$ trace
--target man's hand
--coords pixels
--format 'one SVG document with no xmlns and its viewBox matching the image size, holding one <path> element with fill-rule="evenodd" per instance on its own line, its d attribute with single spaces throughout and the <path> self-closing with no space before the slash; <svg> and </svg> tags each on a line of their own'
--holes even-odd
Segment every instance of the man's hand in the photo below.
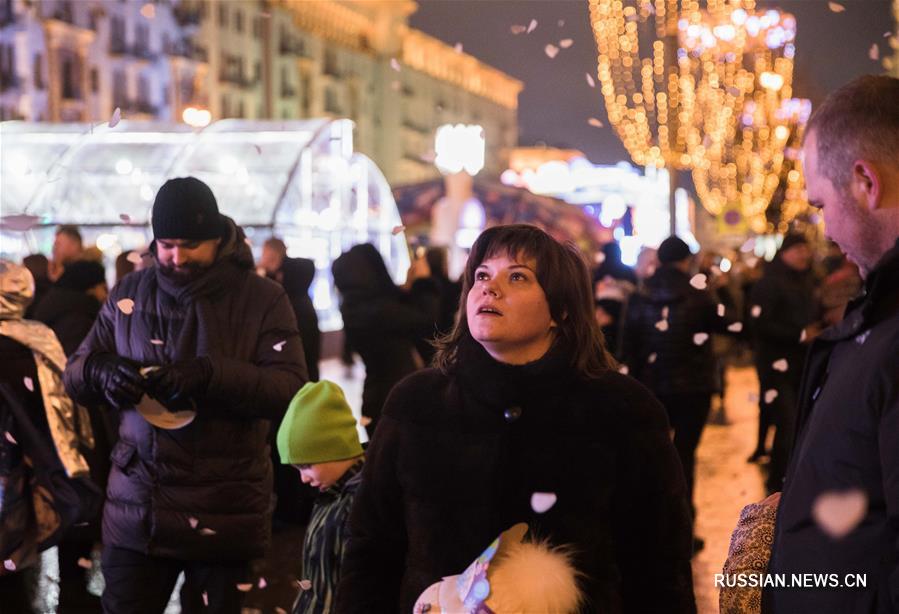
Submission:
<svg viewBox="0 0 899 614">
<path fill-rule="evenodd" d="M 134 406 L 140 399 L 145 391 L 145 382 L 136 365 L 130 361 L 110 353 L 101 352 L 90 355 L 85 365 L 86 379 L 91 382 L 94 389 L 99 393 L 116 409 L 124 409 Z"/>
<path fill-rule="evenodd" d="M 205 394 L 212 376 L 212 366 L 210 360 L 206 357 L 201 357 L 191 360 L 178 362 L 163 366 L 147 374 L 146 383 L 150 394 L 171 408 L 176 405 L 184 404 Z"/>
</svg>

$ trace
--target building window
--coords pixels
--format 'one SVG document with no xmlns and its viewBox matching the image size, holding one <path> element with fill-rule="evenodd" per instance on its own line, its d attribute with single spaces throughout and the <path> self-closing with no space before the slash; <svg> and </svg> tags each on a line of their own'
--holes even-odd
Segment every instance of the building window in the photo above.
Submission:
<svg viewBox="0 0 899 614">
<path fill-rule="evenodd" d="M 262 17 L 257 17 L 253 19 L 253 35 L 255 39 L 260 39 L 262 35 Z"/>
<path fill-rule="evenodd" d="M 95 94 L 99 92 L 99 73 L 97 67 L 92 67 L 90 72 L 91 90 Z"/>
<path fill-rule="evenodd" d="M 230 114 L 229 113 L 230 109 L 229 108 L 229 102 L 227 96 L 223 95 L 221 98 L 221 112 L 223 118 L 228 118 Z"/>
<path fill-rule="evenodd" d="M 244 115 L 244 103 L 242 99 L 241 99 L 238 104 L 238 117 L 243 119 Z"/>
<path fill-rule="evenodd" d="M 235 13 L 235 28 L 238 33 L 243 33 L 243 12 L 238 9 Z"/>
<path fill-rule="evenodd" d="M 42 66 L 43 62 L 43 58 L 41 54 L 36 54 L 35 56 L 33 68 L 33 74 L 34 84 L 35 88 L 40 90 L 44 89 L 43 74 Z"/>
<path fill-rule="evenodd" d="M 143 23 L 138 23 L 136 30 L 136 48 L 138 52 L 144 54 L 149 53 L 150 49 L 149 36 L 149 31 L 147 25 Z"/>
<path fill-rule="evenodd" d="M 227 7 L 223 2 L 218 5 L 218 23 L 221 28 L 224 28 L 228 26 L 228 22 Z"/>
<path fill-rule="evenodd" d="M 124 51 L 126 44 L 126 28 L 124 20 L 118 16 L 112 16 L 110 24 L 110 52 L 115 53 Z"/>
<path fill-rule="evenodd" d="M 127 84 L 125 72 L 118 70 L 113 73 L 113 106 L 118 107 L 127 107 Z"/>
<path fill-rule="evenodd" d="M 254 78 L 257 83 L 262 80 L 261 79 L 262 72 L 260 71 L 262 70 L 261 66 L 261 62 L 257 60 L 255 63 L 254 68 Z"/>
</svg>

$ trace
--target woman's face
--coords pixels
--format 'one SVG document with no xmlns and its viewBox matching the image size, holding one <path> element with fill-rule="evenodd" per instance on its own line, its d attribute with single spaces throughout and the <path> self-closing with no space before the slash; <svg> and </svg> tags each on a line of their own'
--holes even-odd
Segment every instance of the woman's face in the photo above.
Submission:
<svg viewBox="0 0 899 614">
<path fill-rule="evenodd" d="M 552 344 L 554 323 L 545 294 L 537 279 L 536 272 L 536 261 L 532 258 L 511 258 L 506 254 L 494 256 L 484 260 L 475 271 L 474 282 L 468 294 L 466 304 L 467 324 L 473 338 L 478 341 L 494 359 L 511 364 L 522 364 L 533 361 L 543 356 Z"/>
</svg>

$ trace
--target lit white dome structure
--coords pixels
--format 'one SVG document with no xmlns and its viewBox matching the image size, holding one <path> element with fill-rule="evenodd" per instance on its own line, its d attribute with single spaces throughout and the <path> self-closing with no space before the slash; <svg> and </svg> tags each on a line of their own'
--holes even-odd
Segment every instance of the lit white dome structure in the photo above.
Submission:
<svg viewBox="0 0 899 614">
<path fill-rule="evenodd" d="M 167 178 L 192 175 L 211 185 L 221 211 L 242 226 L 257 250 L 272 233 L 284 239 L 290 256 L 315 259 L 317 272 L 312 291 L 322 330 L 336 330 L 342 326 L 329 266 L 340 253 L 356 243 L 371 242 L 380 250 L 395 280 L 402 282 L 410 262 L 404 233 L 395 231 L 402 223 L 388 183 L 371 159 L 354 152 L 350 119 L 297 121 L 220 120 L 198 130 L 185 124 L 123 121 L 114 127 L 103 125 L 0 122 L 0 255 L 17 260 L 31 252 L 49 253 L 57 224 L 78 224 L 88 245 L 96 242 L 110 259 L 124 250 L 145 246 L 152 238 L 148 223 L 155 193 Z"/>
</svg>

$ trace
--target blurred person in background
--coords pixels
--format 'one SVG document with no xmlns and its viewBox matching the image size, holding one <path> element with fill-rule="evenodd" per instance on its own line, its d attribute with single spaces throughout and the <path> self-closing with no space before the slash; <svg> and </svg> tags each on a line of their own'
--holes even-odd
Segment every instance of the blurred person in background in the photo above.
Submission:
<svg viewBox="0 0 899 614">
<path fill-rule="evenodd" d="M 24 258 L 22 263 L 31 273 L 35 283 L 35 287 L 34 296 L 26 311 L 25 315 L 26 319 L 33 319 L 33 314 L 36 307 L 42 299 L 49 289 L 52 283 L 49 277 L 49 260 L 45 255 L 38 253 L 28 255 Z"/>
<path fill-rule="evenodd" d="M 434 324 L 439 319 L 440 297 L 439 290 L 434 282 L 426 259 L 422 257 L 414 259 L 407 275 L 408 291 L 398 287 L 392 280 L 381 255 L 372 244 L 361 244 L 353 247 L 335 260 L 332 266 L 334 283 L 341 295 L 340 309 L 344 324 L 344 332 L 351 346 L 361 357 L 366 369 L 362 400 L 362 422 L 371 437 L 377 426 L 385 400 L 395 384 L 425 364 L 415 348 L 419 340 L 433 334 Z"/>
<path fill-rule="evenodd" d="M 49 277 L 51 281 L 56 281 L 62 274 L 64 269 L 67 264 L 81 258 L 84 249 L 82 237 L 79 228 L 75 225 L 66 224 L 58 227 L 55 234 L 54 242 L 52 248 L 52 255 L 48 271 Z"/>
<path fill-rule="evenodd" d="M 628 299 L 637 287 L 637 276 L 632 268 L 622 263 L 620 245 L 613 241 L 603 245 L 599 257 L 601 261 L 593 273 L 593 281 L 595 304 L 594 311 L 596 319 L 602 330 L 608 350 L 615 356 L 619 356 L 619 343 L 620 333 L 623 322 L 622 318 Z"/>
</svg>

